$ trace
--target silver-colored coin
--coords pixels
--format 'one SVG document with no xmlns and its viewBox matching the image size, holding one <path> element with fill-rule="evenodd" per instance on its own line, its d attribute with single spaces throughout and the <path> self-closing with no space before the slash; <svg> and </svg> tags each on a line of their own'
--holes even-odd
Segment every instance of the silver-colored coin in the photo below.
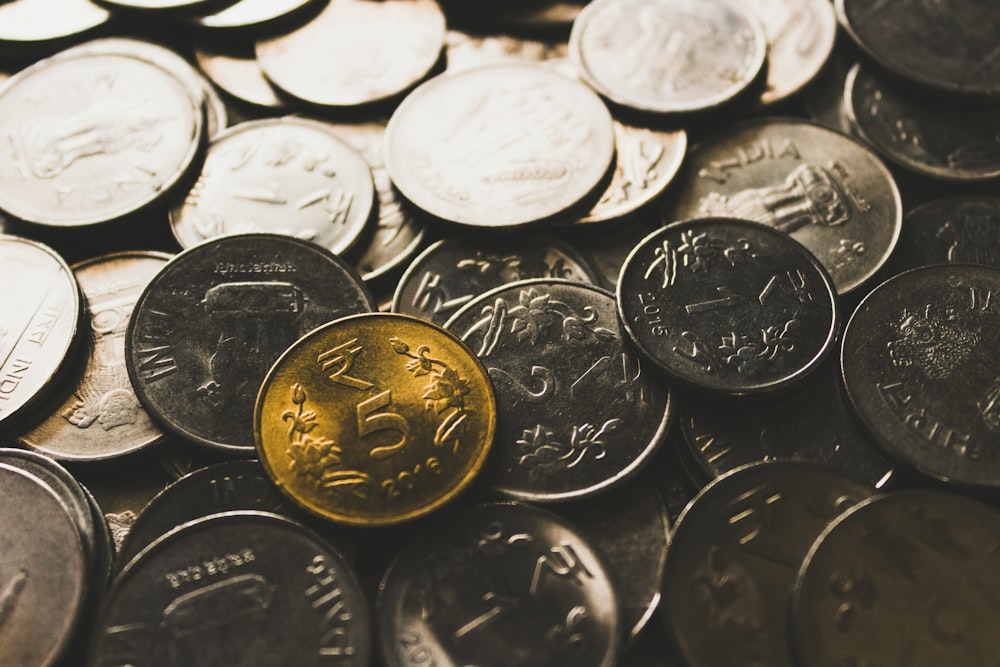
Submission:
<svg viewBox="0 0 1000 667">
<path fill-rule="evenodd" d="M 811 545 L 829 523 L 844 511 L 871 496 L 875 490 L 823 465 L 784 461 L 750 465 L 737 469 L 706 486 L 689 504 L 675 526 L 666 559 L 662 611 L 668 634 L 689 667 L 718 667 L 724 665 L 793 667 L 786 626 L 786 606 L 797 572 Z"/>
<path fill-rule="evenodd" d="M 236 511 L 212 515 L 174 529 L 142 551 L 121 574 L 106 597 L 89 643 L 87 665 L 149 665 L 153 667 L 216 667 L 220 665 L 253 665 L 263 667 L 327 664 L 349 667 L 367 667 L 371 643 L 367 604 L 356 578 L 342 556 L 309 530 L 278 515 L 251 511 Z"/>
<path fill-rule="evenodd" d="M 617 596 L 604 563 L 578 531 L 557 516 L 524 504 L 478 505 L 446 518 L 429 528 L 397 555 L 380 584 L 376 612 L 383 658 L 389 667 L 421 667 L 425 665 L 497 667 L 550 667 L 554 665 L 577 665 L 581 667 L 609 667 L 614 664 L 621 632 Z"/>
<path fill-rule="evenodd" d="M 117 457 L 134 452 L 159 442 L 163 435 L 139 404 L 128 377 L 124 356 L 124 337 L 135 301 L 148 282 L 162 267 L 171 256 L 165 254 L 150 252 L 129 252 L 104 256 L 72 266 L 87 304 L 88 361 L 77 381 L 73 393 L 46 419 L 19 437 L 21 444 L 59 460 L 94 461 Z"/>
<path fill-rule="evenodd" d="M 451 72 L 510 61 L 528 61 L 541 62 L 552 59 L 563 58 L 569 54 L 565 42 L 527 39 L 505 35 L 476 35 L 449 29 L 445 36 L 447 69 Z"/>
<path fill-rule="evenodd" d="M 84 549 L 76 526 L 55 494 L 36 476 L 0 462 L 0 503 L 5 509 L 0 515 L 0 615 L 0 638 L 3 648 L 3 663 L 20 667 L 41 667 L 56 664 L 71 638 L 85 601 L 87 566 Z"/>
<path fill-rule="evenodd" d="M 641 111 L 664 114 L 697 111 L 716 107 L 736 97 L 756 79 L 766 61 L 767 39 L 759 21 L 744 5 L 724 0 L 595 0 L 586 6 L 575 21 L 570 39 L 570 53 L 585 80 L 604 96 L 618 104 Z"/>
<path fill-rule="evenodd" d="M 610 114 L 600 99 L 583 84 L 561 75 L 538 63 L 492 65 L 436 77 L 410 94 L 393 114 L 386 133 L 386 166 L 393 181 L 407 199 L 437 218 L 474 227 L 513 227 L 552 218 L 577 205 L 600 186 L 611 166 L 614 155 L 614 132 Z"/>
<path fill-rule="evenodd" d="M 879 159 L 861 144 L 829 129 L 804 121 L 789 119 L 760 119 L 722 130 L 690 152 L 676 184 L 677 199 L 666 209 L 666 221 L 709 216 L 734 217 L 757 221 L 789 234 L 809 249 L 828 270 L 841 296 L 860 287 L 884 265 L 897 241 L 902 221 L 901 197 L 892 176 Z"/>
<path fill-rule="evenodd" d="M 1000 197 L 973 196 L 961 196 L 934 200 L 909 211 L 904 218 L 901 236 L 889 264 L 895 273 L 925 265 L 952 263 L 981 264 L 1000 268 Z"/>
<path fill-rule="evenodd" d="M 206 240 L 228 235 L 258 232 L 277 233 L 312 242 L 337 254 L 343 253 L 357 241 L 371 216 L 374 194 L 371 170 L 361 155 L 344 143 L 325 123 L 292 117 L 283 117 L 244 122 L 233 127 L 212 141 L 207 152 L 200 176 L 185 199 L 170 211 L 171 228 L 181 247 L 190 248 Z"/>
<path fill-rule="evenodd" d="M 653 227 L 649 221 L 638 219 L 607 226 L 597 226 L 584 229 L 576 228 L 573 238 L 569 241 L 573 247 L 577 248 L 597 273 L 599 279 L 597 284 L 608 289 L 614 290 L 617 284 L 622 265 L 636 244 L 653 231 Z"/>
<path fill-rule="evenodd" d="M 22 220 L 59 227 L 88 225 L 116 219 L 136 211 L 158 199 L 186 173 L 201 143 L 203 112 L 174 75 L 146 60 L 119 54 L 78 54 L 41 61 L 16 74 L 0 91 L 0 122 L 7 136 L 0 161 L 0 207 Z"/>
<path fill-rule="evenodd" d="M 214 84 L 233 97 L 243 102 L 267 109 L 283 110 L 287 105 L 263 74 L 257 61 L 251 44 L 244 48 L 203 40 L 195 47 L 195 54 L 199 67 Z"/>
<path fill-rule="evenodd" d="M 842 49 L 835 49 L 826 65 L 816 78 L 802 93 L 802 103 L 809 118 L 819 124 L 848 135 L 853 133 L 843 102 L 845 83 L 847 73 L 854 63 L 850 53 Z"/>
<path fill-rule="evenodd" d="M 0 44 L 7 46 L 22 46 L 79 36 L 103 26 L 111 16 L 111 12 L 88 0 L 8 0 L 0 4 Z"/>
<path fill-rule="evenodd" d="M 1000 595 L 1000 574 L 997 567 L 1000 514 L 993 508 L 960 495 L 926 491 L 877 496 L 849 510 L 827 528 L 812 547 L 798 574 L 788 613 L 799 665 L 806 667 L 837 665 L 906 665 L 910 667 L 938 667 L 942 665 L 992 665 L 1000 651 L 1000 637 L 994 629 Z"/>
<path fill-rule="evenodd" d="M 481 479 L 492 489 L 513 498 L 534 502 L 579 500 L 624 484 L 648 462 L 666 436 L 674 411 L 668 387 L 646 373 L 645 365 L 626 345 L 612 294 L 594 286 L 554 279 L 537 279 L 514 282 L 484 293 L 455 313 L 444 326 L 462 339 L 484 362 L 497 394 L 497 437 Z"/>
<path fill-rule="evenodd" d="M 333 107 L 348 107 L 368 104 L 396 97 L 426 77 L 439 59 L 444 44 L 445 20 L 437 1 L 429 0 L 331 0 L 325 9 L 305 25 L 287 34 L 259 41 L 256 48 L 257 58 L 267 78 L 277 87 L 291 96 L 312 104 Z"/>
<path fill-rule="evenodd" d="M 202 27 L 222 30 L 254 27 L 258 28 L 291 16 L 304 10 L 322 0 L 237 0 L 236 2 L 212 14 L 198 17 L 194 20 Z"/>
<path fill-rule="evenodd" d="M 72 351 L 77 337 L 82 311 L 82 300 L 79 288 L 72 272 L 63 259 L 50 248 L 34 241 L 14 236 L 0 236 L 0 283 L 7 286 L 0 304 L 0 424 L 7 425 L 41 396 L 50 390 L 52 381 Z"/>
<path fill-rule="evenodd" d="M 745 5 L 762 23 L 768 42 L 767 79 L 766 89 L 761 96 L 761 103 L 766 105 L 779 102 L 794 95 L 815 78 L 828 60 L 833 49 L 838 27 L 836 15 L 830 0 L 752 0 Z"/>
<path fill-rule="evenodd" d="M 415 316 L 442 325 L 462 307 L 485 292 L 509 283 L 534 278 L 556 278 L 585 283 L 595 283 L 595 276 L 585 260 L 568 245 L 552 237 L 523 236 L 499 240 L 473 237 L 452 237 L 436 242 L 423 251 L 409 266 L 397 284 L 393 298 L 392 311 Z"/>
<path fill-rule="evenodd" d="M 858 64 L 847 75 L 844 97 L 845 108 L 853 129 L 885 158 L 893 163 L 923 176 L 950 181 L 971 182 L 992 180 L 1000 177 L 1000 112 L 996 109 L 971 109 L 956 105 L 950 100 L 943 101 L 906 92 L 881 79 L 868 68 Z"/>
</svg>

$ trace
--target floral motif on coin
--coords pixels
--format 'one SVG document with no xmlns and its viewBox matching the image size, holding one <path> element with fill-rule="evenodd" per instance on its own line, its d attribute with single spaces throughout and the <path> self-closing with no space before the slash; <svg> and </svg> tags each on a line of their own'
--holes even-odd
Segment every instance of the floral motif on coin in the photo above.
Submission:
<svg viewBox="0 0 1000 667">
<path fill-rule="evenodd" d="M 568 444 L 563 444 L 552 439 L 555 434 L 541 424 L 536 425 L 535 430 L 525 429 L 522 437 L 516 443 L 521 453 L 518 459 L 519 466 L 531 469 L 532 475 L 555 475 L 578 466 L 593 451 L 592 460 L 599 460 L 604 458 L 606 454 L 604 435 L 616 429 L 622 423 L 622 419 L 614 418 L 605 421 L 600 428 L 588 423 L 573 427 Z"/>
</svg>

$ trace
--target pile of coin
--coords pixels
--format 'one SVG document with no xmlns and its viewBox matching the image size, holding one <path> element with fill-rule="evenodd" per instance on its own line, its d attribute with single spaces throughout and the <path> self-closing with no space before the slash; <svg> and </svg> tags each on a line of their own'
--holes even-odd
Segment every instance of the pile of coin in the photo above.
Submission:
<svg viewBox="0 0 1000 667">
<path fill-rule="evenodd" d="M 1000 9 L 976 0 L 873 2 L 858 0 L 479 0 L 9 0 L 0 3 L 0 411 L 0 662 L 4 665 L 279 665 L 707 667 L 996 664 L 1000 599 L 1000 200 L 994 191 L 1000 174 Z"/>
</svg>

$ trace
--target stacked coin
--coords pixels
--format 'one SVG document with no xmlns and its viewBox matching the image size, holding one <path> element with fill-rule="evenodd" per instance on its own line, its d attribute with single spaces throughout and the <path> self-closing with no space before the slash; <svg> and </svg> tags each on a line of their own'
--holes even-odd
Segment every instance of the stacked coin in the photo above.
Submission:
<svg viewBox="0 0 1000 667">
<path fill-rule="evenodd" d="M 1000 176 L 998 10 L 979 1 L 874 3 L 851 0 L 544 0 L 134 0 L 9 0 L 0 3 L 0 435 L 0 662 L 21 665 L 564 665 L 990 665 L 999 647 L 989 629 L 1000 612 L 998 525 L 1000 390 L 996 312 L 1000 278 L 1000 202 L 990 188 Z"/>
</svg>

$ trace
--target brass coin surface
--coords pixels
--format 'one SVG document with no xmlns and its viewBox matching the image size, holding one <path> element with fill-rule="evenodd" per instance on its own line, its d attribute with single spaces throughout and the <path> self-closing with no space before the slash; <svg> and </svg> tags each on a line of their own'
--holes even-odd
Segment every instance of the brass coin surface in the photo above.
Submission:
<svg viewBox="0 0 1000 667">
<path fill-rule="evenodd" d="M 450 500 L 472 480 L 484 463 L 495 432 L 496 410 L 493 389 L 483 365 L 459 339 L 435 325 L 405 315 L 374 313 L 348 317 L 327 324 L 302 337 L 274 364 L 262 385 L 255 407 L 254 432 L 258 454 L 269 476 L 288 496 L 313 513 L 337 522 L 372 526 L 394 524 L 422 515 Z"/>
</svg>

